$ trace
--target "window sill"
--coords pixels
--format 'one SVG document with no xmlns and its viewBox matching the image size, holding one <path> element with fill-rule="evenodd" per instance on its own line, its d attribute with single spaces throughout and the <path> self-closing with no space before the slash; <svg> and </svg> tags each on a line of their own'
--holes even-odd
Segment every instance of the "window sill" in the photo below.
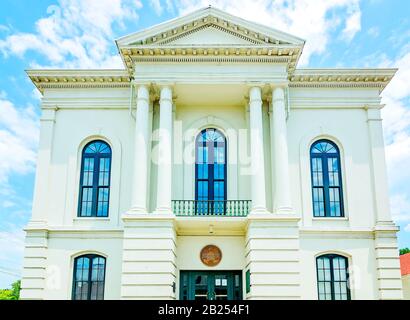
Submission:
<svg viewBox="0 0 410 320">
<path fill-rule="evenodd" d="M 312 217 L 312 221 L 347 221 L 350 219 L 347 217 Z"/>
<path fill-rule="evenodd" d="M 108 217 L 76 217 L 72 220 L 77 221 L 109 221 L 112 220 Z"/>
</svg>

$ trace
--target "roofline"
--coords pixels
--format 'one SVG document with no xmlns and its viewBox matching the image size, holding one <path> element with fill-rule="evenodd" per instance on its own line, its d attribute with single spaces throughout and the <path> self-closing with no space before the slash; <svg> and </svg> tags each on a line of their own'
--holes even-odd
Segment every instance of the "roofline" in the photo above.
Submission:
<svg viewBox="0 0 410 320">
<path fill-rule="evenodd" d="M 122 75 L 128 75 L 127 69 L 26 69 L 25 71 L 28 76 L 64 76 L 75 75 L 82 76 L 105 75 L 109 76 Z"/>
<path fill-rule="evenodd" d="M 228 20 L 237 20 L 239 24 L 243 24 L 250 29 L 255 26 L 261 29 L 260 31 L 268 33 L 277 33 L 283 36 L 290 38 L 294 41 L 298 42 L 298 44 L 304 46 L 306 42 L 306 40 L 293 35 L 271 27 L 233 15 L 219 9 L 209 6 L 197 10 L 187 14 L 168 20 L 158 24 L 124 36 L 117 39 L 115 41 L 118 49 L 120 45 L 119 42 L 122 42 L 132 37 L 146 37 L 150 33 L 158 33 L 162 29 L 175 23 L 179 21 L 183 24 L 185 20 L 197 19 L 201 18 L 207 14 L 214 13 Z"/>
<path fill-rule="evenodd" d="M 294 73 L 294 75 L 311 75 L 330 74 L 339 75 L 354 74 L 367 75 L 365 74 L 374 75 L 379 75 L 394 76 L 397 72 L 399 68 L 297 68 Z"/>
</svg>

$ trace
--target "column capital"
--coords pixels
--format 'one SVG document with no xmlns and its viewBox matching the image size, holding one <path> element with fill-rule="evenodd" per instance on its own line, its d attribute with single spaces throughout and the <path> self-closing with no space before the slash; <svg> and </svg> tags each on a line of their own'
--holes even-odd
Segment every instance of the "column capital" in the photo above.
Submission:
<svg viewBox="0 0 410 320">
<path fill-rule="evenodd" d="M 268 83 L 255 81 L 256 82 L 246 82 L 246 86 L 251 89 L 251 88 L 256 87 L 260 87 L 258 88 L 262 89 L 269 85 Z"/>
<path fill-rule="evenodd" d="M 252 86 L 249 90 L 249 98 L 250 102 L 255 101 L 262 101 L 262 88 L 258 86 Z"/>
<path fill-rule="evenodd" d="M 271 89 L 273 90 L 277 88 L 280 88 L 285 89 L 289 87 L 289 81 L 281 81 L 272 83 L 269 84 Z"/>
<path fill-rule="evenodd" d="M 158 100 L 158 96 L 153 88 L 151 83 L 147 82 L 145 83 L 140 82 L 133 84 L 136 89 L 136 100 L 138 104 L 138 100 L 143 100 L 149 103 L 151 103 L 156 100 Z"/>
<path fill-rule="evenodd" d="M 130 82 L 131 86 L 132 86 L 138 89 L 140 87 L 145 87 L 149 89 L 151 88 L 152 84 L 152 82 L 148 81 L 137 81 L 133 80 Z"/>
<path fill-rule="evenodd" d="M 160 87 L 160 92 L 159 97 L 160 95 L 159 101 L 160 99 L 160 104 L 163 102 L 167 101 L 173 104 L 173 91 L 171 86 L 165 85 Z"/>
<path fill-rule="evenodd" d="M 285 87 L 274 87 L 272 91 L 272 94 L 271 99 L 272 103 L 276 102 L 277 101 L 284 101 L 285 99 Z"/>
<path fill-rule="evenodd" d="M 173 90 L 175 86 L 175 82 L 167 81 L 163 81 L 159 82 L 155 82 L 152 84 L 156 91 L 160 91 L 165 88 L 169 88 L 169 89 Z"/>
</svg>

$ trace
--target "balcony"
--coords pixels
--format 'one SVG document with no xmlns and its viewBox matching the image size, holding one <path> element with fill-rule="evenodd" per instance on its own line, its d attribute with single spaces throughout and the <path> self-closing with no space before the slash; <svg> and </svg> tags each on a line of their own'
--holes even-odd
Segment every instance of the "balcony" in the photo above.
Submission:
<svg viewBox="0 0 410 320">
<path fill-rule="evenodd" d="M 251 200 L 172 200 L 172 210 L 176 216 L 187 217 L 192 217 L 196 216 L 201 217 L 207 216 L 220 217 L 218 216 L 227 217 L 246 217 L 249 213 L 251 209 Z"/>
</svg>

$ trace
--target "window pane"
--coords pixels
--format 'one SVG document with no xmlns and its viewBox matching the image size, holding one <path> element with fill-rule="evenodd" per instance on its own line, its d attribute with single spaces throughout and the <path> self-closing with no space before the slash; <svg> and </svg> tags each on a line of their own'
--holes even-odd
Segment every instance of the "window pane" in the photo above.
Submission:
<svg viewBox="0 0 410 320">
<path fill-rule="evenodd" d="M 208 162 L 208 147 L 206 146 L 198 146 L 198 150 L 197 152 L 198 156 L 197 163 L 202 164 L 207 164 Z"/>
<path fill-rule="evenodd" d="M 223 180 L 225 177 L 225 165 L 223 164 L 215 164 L 214 167 L 214 179 Z"/>
<path fill-rule="evenodd" d="M 214 152 L 214 159 L 215 163 L 224 164 L 225 164 L 225 147 L 223 146 L 221 147 L 215 147 Z"/>
<path fill-rule="evenodd" d="M 321 158 L 312 158 L 312 170 L 313 186 L 323 186 L 323 173 L 322 162 Z"/>
<path fill-rule="evenodd" d="M 82 189 L 82 195 L 81 212 L 81 216 L 86 217 L 88 217 L 92 215 L 92 203 L 93 199 L 92 198 L 93 194 L 93 190 L 91 187 L 87 187 Z"/>
<path fill-rule="evenodd" d="M 314 188 L 313 191 L 313 198 L 314 216 L 317 217 L 323 217 L 325 216 L 324 197 L 324 192 L 323 188 Z"/>
<path fill-rule="evenodd" d="M 329 183 L 330 186 L 339 186 L 339 174 L 338 159 L 336 158 L 329 158 L 327 159 L 328 163 L 328 167 Z"/>
<path fill-rule="evenodd" d="M 197 171 L 198 179 L 208 179 L 208 164 L 198 164 L 197 169 L 198 167 Z"/>
<path fill-rule="evenodd" d="M 99 176 L 99 183 L 98 181 L 99 186 L 109 186 L 109 182 L 110 164 L 110 159 L 108 158 L 102 158 L 100 159 Z"/>
<path fill-rule="evenodd" d="M 98 195 L 98 201 L 97 216 L 107 216 L 108 214 L 108 206 L 109 192 L 109 188 L 105 187 L 103 188 L 99 188 Z"/>
<path fill-rule="evenodd" d="M 73 298 L 77 300 L 86 300 L 87 298 L 88 287 L 87 284 L 89 277 L 89 264 L 90 262 L 88 257 L 82 257 L 76 259 L 75 268 L 76 271 L 74 275 L 74 296 Z"/>
<path fill-rule="evenodd" d="M 93 185 L 94 163 L 94 158 L 86 158 L 84 159 L 83 178 L 83 186 L 91 186 Z"/>
<path fill-rule="evenodd" d="M 330 216 L 335 217 L 340 217 L 341 215 L 341 206 L 339 194 L 340 191 L 339 188 L 336 188 L 332 187 L 334 188 L 329 188 L 329 202 L 330 212 Z"/>
</svg>

